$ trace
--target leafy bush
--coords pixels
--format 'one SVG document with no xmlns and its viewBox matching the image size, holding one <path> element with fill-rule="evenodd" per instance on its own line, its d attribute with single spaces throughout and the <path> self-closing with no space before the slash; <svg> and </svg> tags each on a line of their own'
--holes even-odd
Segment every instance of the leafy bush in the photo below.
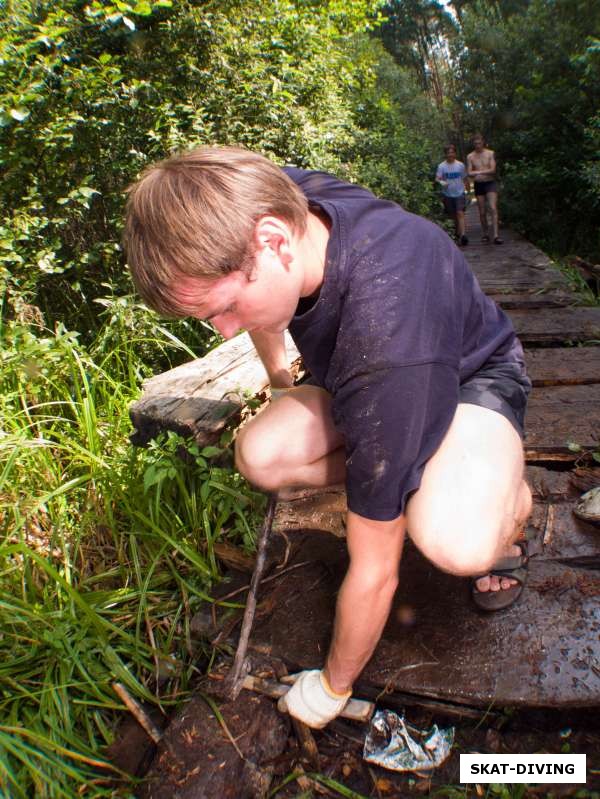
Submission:
<svg viewBox="0 0 600 799">
<path fill-rule="evenodd" d="M 18 296 L 40 307 L 51 326 L 57 319 L 86 333 L 95 328 L 97 315 L 92 300 L 105 293 L 107 283 L 116 295 L 131 291 L 119 244 L 125 188 L 143 167 L 174 150 L 202 143 L 238 144 L 257 149 L 279 161 L 333 170 L 351 178 L 366 179 L 374 188 L 410 202 L 416 192 L 415 210 L 424 209 L 423 186 L 424 151 L 410 130 L 410 116 L 398 104 L 417 92 L 400 73 L 403 97 L 393 90 L 389 63 L 377 64 L 384 57 L 373 39 L 357 62 L 344 42 L 367 25 L 368 0 L 316 2 L 239 0 L 230 3 L 196 2 L 171 4 L 170 0 L 82 4 L 75 0 L 53 3 L 19 3 L 6 15 L 10 26 L 0 44 L 0 141 L 3 169 L 2 193 L 6 209 L 0 222 L 0 260 L 10 303 Z M 377 176 L 391 171 L 393 178 L 383 182 Z"/>
<path fill-rule="evenodd" d="M 213 551 L 215 542 L 226 537 L 251 548 L 264 503 L 224 461 L 220 448 L 199 449 L 170 434 L 147 451 L 129 447 L 127 405 L 136 396 L 138 379 L 149 371 L 138 351 L 174 345 L 158 327 L 144 346 L 126 346 L 127 332 L 111 308 L 94 346 L 84 347 L 77 335 L 60 327 L 55 333 L 16 321 L 4 325 L 0 393 L 0 631 L 2 722 L 0 726 L 0 791 L 3 795 L 44 797 L 73 796 L 87 784 L 86 795 L 111 795 L 103 776 L 119 776 L 103 765 L 103 747 L 112 740 L 119 706 L 111 684 L 117 679 L 145 701 L 166 703 L 184 696 L 202 651 L 191 648 L 190 618 L 221 573 Z M 107 342 L 121 342 L 110 351 Z"/>
</svg>

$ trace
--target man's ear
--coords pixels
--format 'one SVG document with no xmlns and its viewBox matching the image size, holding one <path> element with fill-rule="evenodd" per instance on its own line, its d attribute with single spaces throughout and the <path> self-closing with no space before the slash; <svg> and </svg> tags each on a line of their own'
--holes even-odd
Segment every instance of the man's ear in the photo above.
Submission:
<svg viewBox="0 0 600 799">
<path fill-rule="evenodd" d="M 286 266 L 290 263 L 293 257 L 292 252 L 292 243 L 293 235 L 288 223 L 276 216 L 263 216 L 258 221 L 255 228 L 254 239 L 257 255 L 269 251 L 280 259 L 281 262 Z"/>
</svg>

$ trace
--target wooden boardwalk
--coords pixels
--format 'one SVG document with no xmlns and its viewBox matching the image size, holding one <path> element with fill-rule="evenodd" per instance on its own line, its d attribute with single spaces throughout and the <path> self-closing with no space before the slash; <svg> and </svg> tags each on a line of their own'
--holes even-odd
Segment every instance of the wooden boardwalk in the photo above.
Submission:
<svg viewBox="0 0 600 799">
<path fill-rule="evenodd" d="M 590 479 L 600 484 L 600 468 L 581 474 L 585 453 L 600 450 L 600 308 L 583 307 L 560 273 L 542 252 L 511 230 L 502 230 L 505 245 L 482 244 L 475 206 L 468 210 L 470 244 L 464 251 L 485 292 L 507 309 L 524 344 L 528 368 L 534 385 L 528 411 L 525 443 L 528 476 L 534 492 L 533 524 L 544 533 L 544 553 L 531 561 L 530 576 L 522 601 L 503 613 L 478 615 L 469 602 L 468 582 L 438 572 L 409 543 L 401 565 L 401 585 L 381 642 L 361 678 L 360 690 L 365 694 L 387 690 L 409 699 L 416 696 L 469 705 L 558 706 L 600 706 L 600 529 L 577 520 L 572 512 L 573 504 Z M 344 520 L 345 498 L 342 488 L 301 492 L 279 505 L 276 526 L 289 539 L 287 565 L 305 564 L 268 584 L 251 640 L 256 651 L 284 659 L 291 669 L 321 666 L 330 639 L 336 593 L 345 570 Z M 132 409 L 136 443 L 143 443 L 162 429 L 173 429 L 196 438 L 202 444 L 215 441 L 226 422 L 240 414 L 246 394 L 266 391 L 266 378 L 247 336 L 242 335 L 218 348 L 207 357 L 150 380 L 142 398 Z"/>
</svg>

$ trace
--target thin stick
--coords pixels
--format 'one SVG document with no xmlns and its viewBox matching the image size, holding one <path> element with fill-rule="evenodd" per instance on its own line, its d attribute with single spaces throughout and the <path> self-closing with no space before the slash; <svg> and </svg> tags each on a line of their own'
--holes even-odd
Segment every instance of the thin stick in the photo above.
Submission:
<svg viewBox="0 0 600 799">
<path fill-rule="evenodd" d="M 119 682 L 113 682 L 112 687 L 117 694 L 140 725 L 155 744 L 159 744 L 162 739 L 162 733 L 146 713 L 141 706 L 131 695 L 123 684 Z"/>
<path fill-rule="evenodd" d="M 262 581 L 263 584 L 270 582 L 282 576 L 287 573 L 315 562 L 312 560 L 307 560 L 296 564 L 293 564 L 273 574 Z M 250 585 L 249 584 L 241 587 L 222 597 L 218 597 L 217 604 L 224 602 L 249 589 Z"/>
<path fill-rule="evenodd" d="M 277 494 L 269 494 L 266 512 L 258 542 L 256 562 L 251 581 L 244 614 L 239 640 L 232 669 L 227 679 L 230 697 L 236 699 L 242 687 L 242 672 L 247 651 L 250 633 L 255 613 L 257 601 L 257 591 L 265 565 L 267 544 L 271 530 L 277 501 Z"/>
</svg>

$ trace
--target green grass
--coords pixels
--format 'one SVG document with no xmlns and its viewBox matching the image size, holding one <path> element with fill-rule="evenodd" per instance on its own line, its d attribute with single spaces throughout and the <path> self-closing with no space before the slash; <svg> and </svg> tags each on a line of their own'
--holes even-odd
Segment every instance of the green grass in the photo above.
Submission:
<svg viewBox="0 0 600 799">
<path fill-rule="evenodd" d="M 130 780 L 110 767 L 103 753 L 124 710 L 111 685 L 118 679 L 133 695 L 166 709 L 185 697 L 202 651 L 194 650 L 189 627 L 192 615 L 220 575 L 212 545 L 223 536 L 250 547 L 262 501 L 225 465 L 223 449 L 191 447 L 172 434 L 145 450 L 134 450 L 129 443 L 128 404 L 138 396 L 141 379 L 151 371 L 141 355 L 156 355 L 176 346 L 189 357 L 191 353 L 167 328 L 148 322 L 131 330 L 128 305 L 112 305 L 92 347 L 85 348 L 73 333 L 13 321 L 2 324 L 2 369 L 0 397 L 0 795 L 14 797 L 128 796 Z M 185 462 L 180 456 L 182 446 L 188 451 Z"/>
</svg>

